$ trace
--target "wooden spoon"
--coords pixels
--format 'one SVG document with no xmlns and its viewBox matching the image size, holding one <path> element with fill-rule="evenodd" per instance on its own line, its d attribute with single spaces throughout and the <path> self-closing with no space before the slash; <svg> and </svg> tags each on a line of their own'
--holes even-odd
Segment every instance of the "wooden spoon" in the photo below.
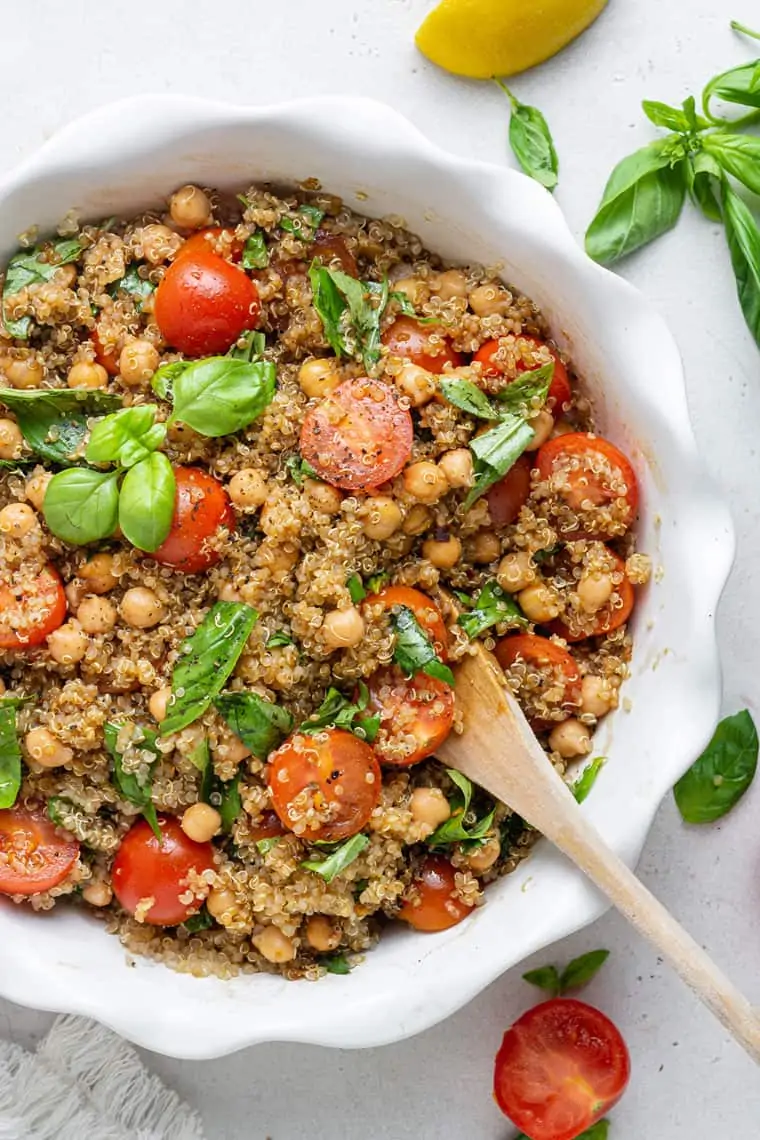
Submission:
<svg viewBox="0 0 760 1140">
<path fill-rule="evenodd" d="M 459 771 L 514 810 L 552 842 L 580 868 L 642 935 L 646 936 L 756 1062 L 760 1063 L 760 1017 L 736 987 L 728 980 L 694 939 L 685 931 L 608 846 L 581 811 L 568 787 L 550 764 L 510 690 L 495 658 L 480 645 L 456 669 L 456 702 L 463 715 L 464 734 L 452 734 L 436 753 L 447 765 Z"/>
</svg>

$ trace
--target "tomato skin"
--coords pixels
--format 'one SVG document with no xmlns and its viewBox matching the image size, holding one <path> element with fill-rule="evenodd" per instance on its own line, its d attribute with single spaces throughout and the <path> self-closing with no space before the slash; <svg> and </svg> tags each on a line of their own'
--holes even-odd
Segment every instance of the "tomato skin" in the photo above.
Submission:
<svg viewBox="0 0 760 1140">
<path fill-rule="evenodd" d="M 500 527 L 510 525 L 517 520 L 523 506 L 529 497 L 531 485 L 531 462 L 527 455 L 522 455 L 502 479 L 491 487 L 486 494 L 489 512 L 493 525 Z"/>
<path fill-rule="evenodd" d="M 376 755 L 370 746 L 350 732 L 329 727 L 314 734 L 294 733 L 271 755 L 267 777 L 274 808 L 283 826 L 308 840 L 336 841 L 350 837 L 362 830 L 379 800 L 381 789 L 381 773 Z M 308 821 L 299 829 L 299 820 L 291 818 L 291 812 L 298 816 L 299 805 L 293 806 L 293 801 L 303 792 L 308 792 L 316 809 L 330 807 L 334 811 L 329 819 Z"/>
<path fill-rule="evenodd" d="M 27 808 L 18 804 L 12 808 L 0 810 L 0 894 L 29 896 L 52 889 L 65 879 L 74 866 L 79 855 L 80 846 L 75 837 L 54 825 L 43 806 Z M 5 859 L 13 857 L 15 865 L 11 866 Z M 23 867 L 30 858 L 34 866 Z"/>
<path fill-rule="evenodd" d="M 548 393 L 548 397 L 553 399 L 555 412 L 562 408 L 572 398 L 572 391 L 567 369 L 555 349 L 549 348 L 555 367 Z M 495 339 L 486 342 L 480 347 L 473 358 L 473 362 L 479 362 L 482 366 L 482 374 L 486 376 L 497 376 L 502 370 L 498 362 L 493 360 L 499 349 L 499 340 Z M 544 342 L 535 337 L 525 334 L 516 339 L 527 341 L 538 347 L 544 346 Z M 529 366 L 520 360 L 516 366 L 519 375 L 529 370 Z"/>
<path fill-rule="evenodd" d="M 454 694 L 450 686 L 444 682 L 421 673 L 408 679 L 397 666 L 378 669 L 368 680 L 369 700 L 367 715 L 381 715 L 381 732 L 374 744 L 374 748 L 381 761 L 389 766 L 406 767 L 419 762 L 434 753 L 450 734 L 454 717 Z M 404 736 L 412 735 L 417 742 L 417 748 L 399 760 L 391 746 L 395 735 L 403 732 Z"/>
<path fill-rule="evenodd" d="M 119 374 L 119 355 L 113 349 L 107 352 L 102 343 L 97 328 L 91 333 L 91 338 L 95 352 L 94 351 L 95 362 L 104 367 L 111 377 Z"/>
<path fill-rule="evenodd" d="M 209 252 L 216 253 L 216 239 L 224 237 L 224 244 L 222 248 L 230 253 L 232 260 L 239 261 L 243 250 L 243 243 L 235 237 L 234 229 L 215 226 L 202 229 L 188 237 L 175 255 L 174 262 L 190 254 L 194 256 Z"/>
<path fill-rule="evenodd" d="M 515 1125 L 534 1140 L 573 1140 L 603 1117 L 622 1097 L 630 1078 L 630 1057 L 624 1041 L 616 1026 L 600 1011 L 575 999 L 559 998 L 542 1003 L 523 1014 L 505 1034 L 495 1062 L 494 1095 L 499 1108 Z"/>
<path fill-rule="evenodd" d="M 200 909 L 201 902 L 196 900 L 189 904 L 181 901 L 179 896 L 185 893 L 187 876 L 191 870 L 198 874 L 214 868 L 213 847 L 210 842 L 196 843 L 186 836 L 177 818 L 161 814 L 158 818 L 162 839 L 160 844 L 146 820 L 141 819 L 132 826 L 122 840 L 112 867 L 112 884 L 117 900 L 125 911 L 134 914 L 141 900 L 152 897 L 155 901 L 144 917 L 144 921 L 152 925 L 175 926 Z"/>
<path fill-rule="evenodd" d="M 404 607 L 411 610 L 418 622 L 433 644 L 437 654 L 444 662 L 448 658 L 448 632 L 441 612 L 437 605 L 423 592 L 412 587 L 401 585 L 384 586 L 377 594 L 370 595 L 363 601 L 363 606 L 370 611 L 379 609 L 389 612 L 398 607 Z"/>
<path fill-rule="evenodd" d="M 511 664 L 520 659 L 539 668 L 543 665 L 558 666 L 566 678 L 563 705 L 579 707 L 581 698 L 581 676 L 577 663 L 570 653 L 547 638 L 534 634 L 526 633 L 509 635 L 498 642 L 494 651 L 496 658 L 503 669 L 508 669 Z"/>
<path fill-rule="evenodd" d="M 259 819 L 258 823 L 253 823 L 249 826 L 248 835 L 252 841 L 258 841 L 263 839 L 279 837 L 285 834 L 286 830 L 275 811 L 267 809 L 263 811 Z"/>
<path fill-rule="evenodd" d="M 411 454 L 413 439 L 413 423 L 410 411 L 399 405 L 397 391 L 386 383 L 364 377 L 346 380 L 306 414 L 302 427 L 300 442 L 301 454 L 314 468 L 323 480 L 343 490 L 364 490 L 374 488 L 394 477 L 404 466 Z"/>
<path fill-rule="evenodd" d="M 167 270 L 155 293 L 154 315 L 162 334 L 169 345 L 191 358 L 225 353 L 245 330 L 256 327 L 260 310 L 260 299 L 255 283 L 240 269 L 211 251 L 197 250 L 178 257 Z"/>
<path fill-rule="evenodd" d="M 410 316 L 399 316 L 383 333 L 381 339 L 391 354 L 405 358 L 420 367 L 434 374 L 443 373 L 446 363 L 456 367 L 464 364 L 464 357 L 452 347 L 450 341 L 434 326 L 423 325 Z"/>
<path fill-rule="evenodd" d="M 44 599 L 45 609 L 33 626 L 22 634 L 4 620 L 4 613 L 10 610 L 18 601 L 17 592 L 7 583 L 0 581 L 0 650 L 25 650 L 39 645 L 44 642 L 47 636 L 63 624 L 67 611 L 67 601 L 62 582 L 57 570 L 49 563 L 22 591 L 22 603 L 26 604 L 33 598 L 36 605 L 41 605 Z"/>
<path fill-rule="evenodd" d="M 548 441 L 539 448 L 536 458 L 536 466 L 543 481 L 549 479 L 558 460 L 565 459 L 590 460 L 595 453 L 612 466 L 618 468 L 626 486 L 625 499 L 629 509 L 630 523 L 634 521 L 639 501 L 638 483 L 632 466 L 626 456 L 607 439 L 587 433 L 575 432 L 562 435 Z M 583 501 L 590 501 L 597 506 L 614 501 L 618 497 L 596 477 L 579 472 L 563 495 L 566 501 L 574 509 L 579 509 Z"/>
<path fill-rule="evenodd" d="M 612 551 L 608 549 L 608 553 L 614 559 L 616 571 L 622 572 L 624 576 L 621 583 L 615 586 L 615 592 L 620 596 L 622 605 L 612 610 L 607 604 L 594 614 L 595 622 L 591 632 L 581 632 L 566 623 L 561 619 L 556 619 L 548 627 L 552 633 L 564 638 L 568 643 L 577 643 L 589 637 L 605 635 L 615 630 L 628 621 L 635 604 L 635 592 L 633 586 L 625 575 L 625 562 Z"/>
<path fill-rule="evenodd" d="M 414 885 L 419 897 L 417 904 L 410 900 L 404 902 L 397 916 L 401 920 L 407 922 L 418 931 L 431 933 L 445 930 L 457 924 L 469 915 L 474 908 L 465 904 L 454 896 L 455 882 L 455 868 L 444 856 L 431 855 L 426 857 L 414 880 Z"/>
<path fill-rule="evenodd" d="M 174 472 L 176 481 L 175 510 L 169 535 L 151 557 L 162 564 L 170 566 L 181 573 L 198 573 L 217 563 L 221 557 L 221 551 L 203 548 L 204 541 L 214 537 L 222 527 L 231 532 L 235 530 L 235 514 L 226 491 L 218 480 L 200 468 L 192 467 L 175 467 Z"/>
</svg>

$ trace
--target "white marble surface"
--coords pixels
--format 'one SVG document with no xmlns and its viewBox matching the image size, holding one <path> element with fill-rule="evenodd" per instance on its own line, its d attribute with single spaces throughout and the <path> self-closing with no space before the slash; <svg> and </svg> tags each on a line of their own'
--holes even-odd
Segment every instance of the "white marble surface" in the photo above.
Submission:
<svg viewBox="0 0 760 1140">
<path fill-rule="evenodd" d="M 320 92 L 360 92 L 392 102 L 439 143 L 460 153 L 506 163 L 507 106 L 495 87 L 456 81 L 428 66 L 414 51 L 411 35 L 432 0 L 294 0 L 273 6 L 257 0 L 220 0 L 204 5 L 172 0 L 115 0 L 97 5 L 85 0 L 38 0 L 14 7 L 0 34 L 0 173 L 69 119 L 105 101 L 136 92 L 173 91 L 255 102 Z M 149 1057 L 153 1067 L 203 1112 L 210 1140 L 355 1140 L 459 1140 L 464 1133 L 480 1140 L 506 1140 L 513 1131 L 490 1101 L 492 1059 L 505 1026 L 532 998 L 516 969 L 447 1023 L 414 1040 L 379 1050 L 348 1054 L 286 1045 L 258 1048 L 206 1065 Z M 741 320 L 721 231 L 688 211 L 675 233 L 627 263 L 623 271 L 662 310 L 683 348 L 695 428 L 707 461 L 731 502 L 739 534 L 739 559 L 719 613 L 727 711 L 757 704 L 760 649 L 753 619 L 758 586 L 760 463 L 755 442 L 760 416 L 760 357 Z M 719 70 L 759 54 L 729 33 L 729 16 L 760 24 L 760 12 L 752 0 L 734 0 L 729 12 L 719 0 L 614 0 L 590 33 L 553 62 L 513 82 L 521 99 L 540 105 L 552 125 L 562 164 L 559 201 L 580 238 L 613 162 L 653 136 L 638 107 L 642 97 L 678 102 Z M 630 1091 L 615 1113 L 611 1140 L 749 1140 L 760 1131 L 760 1082 L 756 1069 L 619 918 L 611 915 L 540 958 L 561 960 L 601 944 L 612 949 L 611 961 L 587 994 L 616 1020 L 630 1044 L 634 1071 Z M 640 869 L 647 883 L 759 1004 L 758 961 L 760 937 L 760 783 L 722 824 L 697 830 L 682 826 L 671 800 L 662 805 Z M 0 1035 L 34 1043 L 51 1019 L 0 1001 Z"/>
</svg>

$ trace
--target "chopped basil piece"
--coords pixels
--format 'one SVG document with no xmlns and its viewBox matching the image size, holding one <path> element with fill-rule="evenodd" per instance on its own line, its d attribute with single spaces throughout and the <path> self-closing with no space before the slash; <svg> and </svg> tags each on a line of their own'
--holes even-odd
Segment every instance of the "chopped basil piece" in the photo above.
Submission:
<svg viewBox="0 0 760 1140">
<path fill-rule="evenodd" d="M 299 488 L 303 486 L 304 479 L 309 478 L 322 481 L 313 466 L 298 454 L 292 454 L 285 460 L 285 466 L 293 481 Z"/>
<path fill-rule="evenodd" d="M 14 389 L 2 388 L 0 392 L 0 402 L 14 412 L 26 442 L 36 455 L 52 464 L 65 465 L 80 461 L 83 443 L 89 431 L 89 421 L 93 416 L 111 412 L 121 407 L 121 397 L 107 392 L 70 389 Z"/>
<path fill-rule="evenodd" d="M 244 246 L 241 261 L 243 268 L 248 269 L 262 269 L 267 267 L 269 256 L 263 231 L 258 230 L 248 238 Z"/>
<path fill-rule="evenodd" d="M 537 968 L 527 972 L 522 975 L 522 979 L 544 991 L 554 998 L 558 997 L 561 992 L 560 977 L 557 968 L 552 965 Z"/>
<path fill-rule="evenodd" d="M 412 611 L 402 605 L 395 613 L 393 619 L 394 628 L 396 633 L 393 659 L 407 676 L 414 676 L 421 671 L 450 685 L 454 686 L 454 677 L 451 669 L 438 658 L 431 642 L 421 627 Z"/>
<path fill-rule="evenodd" d="M 572 785 L 571 790 L 577 802 L 582 803 L 587 798 L 593 787 L 606 761 L 606 757 L 597 757 L 592 759 Z"/>
<path fill-rule="evenodd" d="M 255 330 L 246 330 L 230 348 L 226 354 L 228 358 L 250 362 L 253 362 L 261 358 L 266 347 L 266 338 L 262 332 Z"/>
<path fill-rule="evenodd" d="M 138 263 L 133 263 L 128 269 L 122 278 L 109 285 L 107 291 L 111 297 L 116 298 L 120 291 L 126 292 L 135 299 L 135 306 L 138 312 L 142 310 L 142 301 L 154 292 L 155 286 L 138 272 Z"/>
<path fill-rule="evenodd" d="M 542 405 L 546 400 L 555 370 L 555 364 L 553 360 L 546 364 L 521 374 L 498 392 L 498 399 L 501 407 L 511 411 L 531 415 L 535 413 L 537 403 Z"/>
<path fill-rule="evenodd" d="M 324 217 L 324 211 L 313 205 L 306 203 L 298 206 L 296 211 L 297 217 L 286 216 L 281 219 L 279 224 L 281 229 L 291 233 L 305 241 L 311 242 L 315 239 L 316 231 Z"/>
<path fill-rule="evenodd" d="M 336 954 L 331 956 L 320 959 L 319 963 L 330 973 L 338 975 L 346 975 L 350 973 L 352 968 L 344 954 Z"/>
<path fill-rule="evenodd" d="M 204 736 L 189 757 L 194 766 L 205 776 L 211 765 L 211 753 L 208 738 Z"/>
<path fill-rule="evenodd" d="M 572 990 L 578 990 L 590 982 L 606 961 L 610 952 L 605 949 L 599 949 L 585 954 L 571 961 L 561 974 L 553 964 L 523 973 L 523 979 L 550 994 L 551 997 L 560 997 Z"/>
<path fill-rule="evenodd" d="M 380 357 L 380 324 L 389 300 L 389 286 L 386 278 L 383 283 L 361 282 L 340 270 L 330 269 L 314 262 L 308 271 L 313 293 L 313 304 L 322 322 L 325 336 L 329 344 L 339 356 L 352 356 L 361 360 L 366 368 L 370 369 Z"/>
<path fill-rule="evenodd" d="M 0 808 L 4 809 L 12 807 L 15 803 L 20 789 L 22 776 L 22 756 L 16 726 L 16 715 L 18 702 L 14 700 L 0 700 Z"/>
<path fill-rule="evenodd" d="M 7 300 L 30 286 L 50 281 L 61 266 L 76 260 L 82 252 L 82 244 L 76 240 L 62 240 L 36 247 L 33 251 L 20 251 L 11 258 L 6 267 L 2 295 L 2 320 L 9 335 L 18 339 L 26 339 L 31 329 L 32 318 L 27 315 L 14 321 L 8 317 L 6 306 Z M 42 260 L 43 255 L 47 258 L 51 254 L 54 261 Z"/>
<path fill-rule="evenodd" d="M 387 571 L 383 571 L 367 578 L 366 583 L 366 591 L 368 595 L 379 593 L 380 591 L 389 580 L 391 574 Z"/>
<path fill-rule="evenodd" d="M 123 754 L 118 751 L 118 740 L 122 726 L 115 722 L 107 722 L 104 727 L 105 746 L 113 762 L 113 783 L 120 795 L 125 799 L 141 808 L 142 814 L 151 827 L 160 843 L 162 839 L 155 807 L 151 799 L 153 774 L 160 755 L 157 745 L 157 734 L 151 729 L 141 727 L 142 739 L 132 742 L 135 748 L 149 752 L 157 758 L 149 766 L 146 782 L 142 785 L 138 780 L 136 774 L 125 772 L 123 765 Z"/>
<path fill-rule="evenodd" d="M 602 1119 L 578 1136 L 575 1140 L 608 1140 L 610 1124 L 607 1119 Z M 514 1138 L 514 1140 L 529 1140 L 531 1139 L 522 1133 Z"/>
<path fill-rule="evenodd" d="M 724 719 L 719 723 L 707 748 L 675 786 L 674 793 L 677 805 L 684 820 L 690 823 L 708 823 L 719 819 L 734 807 L 750 786 L 756 773 L 758 758 L 758 734 L 751 714 L 746 709 Z"/>
<path fill-rule="evenodd" d="M 65 829 L 67 828 L 66 819 L 70 817 L 70 812 L 78 810 L 78 806 L 68 799 L 64 797 L 53 796 L 47 800 L 47 810 L 48 816 L 53 823 Z"/>
<path fill-rule="evenodd" d="M 301 863 L 302 867 L 318 874 L 328 883 L 332 882 L 334 878 L 353 862 L 369 844 L 369 836 L 359 833 L 344 842 L 325 858 L 321 860 L 306 860 Z"/>
<path fill-rule="evenodd" d="M 483 587 L 469 612 L 460 616 L 458 622 L 469 638 L 474 639 L 492 626 L 503 623 L 522 628 L 530 624 L 512 595 L 503 590 L 496 581 L 490 580 Z"/>
<path fill-rule="evenodd" d="M 540 565 L 557 556 L 563 550 L 563 543 L 559 542 L 553 546 L 533 552 L 532 559 L 536 564 Z"/>
<path fill-rule="evenodd" d="M 210 928 L 214 926 L 214 921 L 205 906 L 195 914 L 191 915 L 180 925 L 190 933 L 196 933 Z"/>
<path fill-rule="evenodd" d="M 242 803 L 239 788 L 240 774 L 239 771 L 231 781 L 220 784 L 221 801 L 218 806 L 218 810 L 221 816 L 221 826 L 223 834 L 229 834 L 235 821 L 242 811 Z"/>
<path fill-rule="evenodd" d="M 235 734 L 258 759 L 266 760 L 271 751 L 277 748 L 292 727 L 292 717 L 286 710 L 261 697 L 257 693 L 234 691 L 220 694 L 214 701 L 215 707 Z"/>
<path fill-rule="evenodd" d="M 267 649 L 291 645 L 294 644 L 294 639 L 287 633 L 283 630 L 277 630 L 267 639 L 266 646 Z"/>
<path fill-rule="evenodd" d="M 500 414 L 482 390 L 473 383 L 463 378 L 450 378 L 443 376 L 440 380 L 440 391 L 449 402 L 470 415 L 488 420 L 499 420 Z"/>
<path fill-rule="evenodd" d="M 361 578 L 358 574 L 354 573 L 346 580 L 346 586 L 349 592 L 352 602 L 357 606 L 367 595 Z"/>
<path fill-rule="evenodd" d="M 371 744 L 376 738 L 381 722 L 380 716 L 362 716 L 369 703 L 369 693 L 365 682 L 359 682 L 359 696 L 356 703 L 352 703 L 335 688 L 330 687 L 318 710 L 299 726 L 299 732 L 313 733 L 327 727 L 334 727 L 348 730 Z"/>
<path fill-rule="evenodd" d="M 470 780 L 461 773 L 452 769 L 446 769 L 448 775 L 459 791 L 450 799 L 451 814 L 448 820 L 444 821 L 425 841 L 432 847 L 443 847 L 455 842 L 463 842 L 469 850 L 476 848 L 493 827 L 495 808 L 479 821 L 469 821 L 470 807 L 474 789 Z"/>
<path fill-rule="evenodd" d="M 272 837 L 267 837 L 255 842 L 255 845 L 259 853 L 263 856 L 267 855 L 277 844 L 279 840 L 280 836 L 276 836 Z"/>
<path fill-rule="evenodd" d="M 524 451 L 533 438 L 533 430 L 523 416 L 508 413 L 498 424 L 482 435 L 474 437 L 469 444 L 473 455 L 474 483 L 464 502 L 464 509 L 469 510 L 476 500 L 494 484 L 503 478 Z"/>
</svg>

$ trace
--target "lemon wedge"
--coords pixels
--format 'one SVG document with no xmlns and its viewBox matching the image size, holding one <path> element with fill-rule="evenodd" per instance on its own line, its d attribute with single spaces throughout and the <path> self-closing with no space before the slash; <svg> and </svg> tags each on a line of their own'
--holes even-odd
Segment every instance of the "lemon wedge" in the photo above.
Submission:
<svg viewBox="0 0 760 1140">
<path fill-rule="evenodd" d="M 416 46 L 431 61 L 454 74 L 483 79 L 493 76 L 507 76 L 527 69 L 553 56 L 588 27 L 604 8 L 607 0 L 442 0 L 422 23 L 416 34 Z"/>
</svg>

